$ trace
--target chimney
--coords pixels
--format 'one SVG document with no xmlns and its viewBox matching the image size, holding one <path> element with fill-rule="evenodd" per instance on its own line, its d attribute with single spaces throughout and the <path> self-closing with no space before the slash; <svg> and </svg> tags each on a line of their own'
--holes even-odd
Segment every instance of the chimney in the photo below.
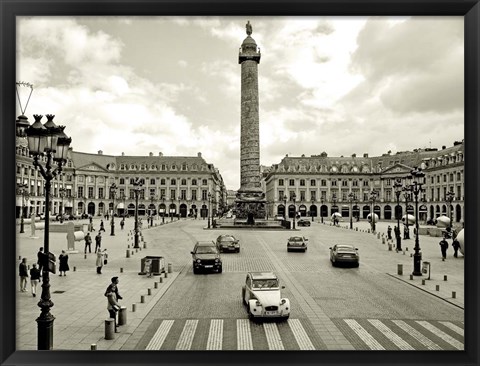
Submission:
<svg viewBox="0 0 480 366">
<path fill-rule="evenodd" d="M 99 150 L 98 153 L 98 155 L 103 155 L 103 151 L 101 150 Z"/>
<path fill-rule="evenodd" d="M 368 153 L 364 153 L 363 156 L 364 158 L 368 158 Z"/>
<path fill-rule="evenodd" d="M 352 158 L 355 158 L 356 157 L 356 153 L 353 153 L 352 156 Z"/>
<path fill-rule="evenodd" d="M 198 152 L 197 155 L 197 157 L 201 158 L 202 157 L 202 153 L 200 152 Z"/>
<path fill-rule="evenodd" d="M 152 157 L 153 155 L 153 153 L 151 152 L 149 152 L 149 156 Z"/>
<path fill-rule="evenodd" d="M 444 144 L 442 147 L 442 150 L 447 148 L 446 147 Z"/>
<path fill-rule="evenodd" d="M 158 152 L 160 153 L 158 154 L 160 157 L 164 155 L 163 154 L 162 152 Z"/>
<path fill-rule="evenodd" d="M 125 153 L 123 152 L 122 151 L 121 156 L 125 156 Z"/>
</svg>

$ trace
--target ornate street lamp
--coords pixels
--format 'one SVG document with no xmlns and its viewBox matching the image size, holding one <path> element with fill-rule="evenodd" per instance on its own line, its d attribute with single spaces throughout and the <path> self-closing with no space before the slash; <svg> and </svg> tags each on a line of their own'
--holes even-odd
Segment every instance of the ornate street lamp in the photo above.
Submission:
<svg viewBox="0 0 480 366">
<path fill-rule="evenodd" d="M 180 206 L 182 197 L 180 195 L 178 198 L 178 209 L 177 216 L 177 220 L 180 220 Z"/>
<path fill-rule="evenodd" d="M 408 202 L 414 199 L 411 198 L 411 187 L 409 186 L 403 188 L 403 192 L 405 200 L 406 214 L 405 218 L 406 231 L 404 239 L 410 239 L 409 230 L 408 210 Z"/>
<path fill-rule="evenodd" d="M 133 183 L 134 188 L 133 189 L 135 197 L 135 214 L 134 235 L 134 248 L 139 248 L 139 235 L 138 214 L 138 201 L 139 195 L 143 188 L 142 189 L 143 183 L 138 177 Z"/>
<path fill-rule="evenodd" d="M 44 241 L 43 272 L 42 291 L 41 298 L 38 305 L 41 309 L 41 314 L 36 320 L 38 325 L 37 342 L 37 346 L 38 350 L 51 350 L 53 346 L 53 323 L 55 318 L 50 312 L 51 307 L 54 305 L 50 297 L 49 262 L 50 255 L 49 248 L 49 211 L 51 184 L 52 180 L 62 171 L 62 167 L 66 161 L 67 155 L 71 140 L 64 132 L 65 126 L 56 126 L 53 121 L 54 115 L 46 115 L 47 121 L 43 126 L 41 122 L 43 115 L 34 115 L 35 121 L 32 125 L 27 128 L 25 132 L 27 136 L 29 152 L 33 157 L 33 166 L 40 171 L 41 176 L 45 179 L 45 201 L 46 205 L 44 235 Z M 41 163 L 44 159 L 46 157 L 45 168 Z"/>
<path fill-rule="evenodd" d="M 395 211 L 397 218 L 396 243 L 396 248 L 398 251 L 402 251 L 401 242 L 400 219 L 400 196 L 402 192 L 402 184 L 400 179 L 396 179 L 395 183 L 394 184 L 395 193 L 397 200 L 397 206 L 395 210 Z M 408 215 L 407 218 L 408 220 Z"/>
<path fill-rule="evenodd" d="M 323 211 L 324 197 L 325 196 L 321 195 L 321 205 L 320 209 L 321 223 L 323 223 Z"/>
<path fill-rule="evenodd" d="M 111 228 L 111 234 L 109 235 L 113 236 L 116 234 L 114 233 L 115 227 L 114 217 L 115 213 L 115 201 L 117 186 L 114 182 L 110 187 L 109 189 L 110 191 L 110 195 L 112 199 L 112 209 Z"/>
<path fill-rule="evenodd" d="M 374 190 L 373 189 L 370 193 L 370 199 L 372 203 L 371 205 L 372 209 L 371 210 L 371 221 L 372 233 L 375 233 L 376 227 L 375 219 L 374 204 L 378 193 Z"/>
<path fill-rule="evenodd" d="M 453 230 L 452 232 L 453 226 L 453 217 L 452 202 L 455 198 L 455 195 L 453 191 L 451 189 L 450 191 L 446 193 L 446 199 L 448 203 L 449 211 L 449 216 L 450 220 L 449 229 L 450 234 L 452 234 L 452 239 L 453 237 Z"/>
<path fill-rule="evenodd" d="M 120 201 L 121 199 L 123 203 L 123 210 L 122 215 L 123 219 L 125 219 L 126 205 L 125 207 L 126 201 L 126 197 L 125 193 L 122 193 L 120 197 L 119 196 Z"/>
<path fill-rule="evenodd" d="M 353 218 L 352 205 L 354 198 L 355 200 L 355 196 L 352 191 L 348 194 L 348 198 L 350 203 L 350 229 L 353 229 Z"/>
<path fill-rule="evenodd" d="M 284 203 L 284 212 L 283 217 L 284 215 L 284 220 L 287 220 L 287 196 L 285 195 L 283 195 L 282 199 Z"/>
<path fill-rule="evenodd" d="M 154 212 L 150 212 L 150 226 L 153 226 L 153 217 L 155 211 L 156 213 L 156 208 L 154 204 L 154 201 L 155 203 L 157 197 L 153 194 L 151 194 L 150 197 L 150 201 L 152 206 L 154 206 Z"/>
<path fill-rule="evenodd" d="M 293 202 L 294 207 L 293 224 L 293 230 L 295 230 L 295 226 L 296 212 L 296 196 L 295 192 L 293 192 L 291 198 Z"/>
<path fill-rule="evenodd" d="M 415 232 L 415 243 L 413 259 L 414 263 L 414 269 L 412 274 L 416 276 L 422 276 L 421 267 L 421 263 L 422 255 L 420 251 L 419 240 L 418 210 L 418 194 L 424 191 L 422 187 L 424 183 L 425 174 L 421 168 L 416 168 L 410 172 L 414 180 L 410 186 L 411 190 L 415 197 L 415 225 L 416 229 Z"/>
<path fill-rule="evenodd" d="M 162 202 L 162 207 L 165 207 L 161 210 L 163 210 L 162 215 L 162 224 L 164 224 L 165 220 L 165 210 L 166 212 L 165 203 L 165 196 L 162 194 L 161 198 Z"/>
<path fill-rule="evenodd" d="M 209 191 L 207 195 L 208 199 L 208 206 L 207 219 L 208 219 L 207 223 L 207 227 L 209 230 L 211 226 L 210 225 L 210 219 L 211 203 L 211 196 L 212 196 L 210 192 Z"/>
<path fill-rule="evenodd" d="M 315 199 L 312 195 L 311 202 L 310 212 L 311 214 L 311 221 L 314 222 L 314 214 L 313 209 L 312 209 L 315 202 Z"/>
<path fill-rule="evenodd" d="M 24 233 L 24 226 L 25 206 L 25 202 L 26 198 L 28 200 L 30 196 L 29 193 L 27 184 L 17 184 L 18 192 L 22 197 L 22 202 L 20 218 L 20 233 Z M 34 218 L 31 219 L 34 220 Z"/>
</svg>

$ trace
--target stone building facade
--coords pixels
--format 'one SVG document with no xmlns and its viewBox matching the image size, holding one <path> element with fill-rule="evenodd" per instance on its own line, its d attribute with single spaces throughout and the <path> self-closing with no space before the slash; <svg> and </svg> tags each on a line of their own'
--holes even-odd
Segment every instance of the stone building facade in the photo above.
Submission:
<svg viewBox="0 0 480 366">
<path fill-rule="evenodd" d="M 329 218 L 334 212 L 338 212 L 345 218 L 354 217 L 365 218 L 373 211 L 380 219 L 395 220 L 397 211 L 402 217 L 407 212 L 413 215 L 415 210 L 414 197 L 402 193 L 399 198 L 400 203 L 398 208 L 394 185 L 397 178 L 401 180 L 403 187 L 411 182 L 410 173 L 415 167 L 422 167 L 425 174 L 424 192 L 419 195 L 419 220 L 423 222 L 441 215 L 452 216 L 453 222 L 462 223 L 464 219 L 464 142 L 456 142 L 450 147 L 419 149 L 374 157 L 353 155 L 349 157 L 329 157 L 325 152 L 319 155 L 294 157 L 285 156 L 281 162 L 264 170 L 263 177 L 265 182 L 268 216 L 278 215 L 292 217 L 296 213 L 301 216 L 317 218 Z M 451 189 L 455 194 L 450 208 L 446 196 Z M 371 190 L 377 191 L 377 197 L 374 202 L 370 197 Z M 296 197 L 294 204 L 293 199 L 294 192 Z"/>
<path fill-rule="evenodd" d="M 52 182 L 50 215 L 62 213 L 78 216 L 85 214 L 101 216 L 112 212 L 119 216 L 134 214 L 136 202 L 133 183 L 138 177 L 143 183 L 138 202 L 138 212 L 139 216 L 157 215 L 185 217 L 189 216 L 206 217 L 209 213 L 214 215 L 222 212 L 226 202 L 226 189 L 220 172 L 211 163 L 207 163 L 200 153 L 196 156 L 164 156 L 161 152 L 155 157 L 152 152 L 147 156 L 127 156 L 123 154 L 119 156 L 105 155 L 100 151 L 96 154 L 77 152 L 70 149 L 68 160 L 61 175 Z M 29 196 L 23 203 L 23 197 L 17 193 L 17 217 L 21 216 L 22 206 L 25 206 L 24 217 L 28 217 L 31 213 L 40 214 L 45 213 L 44 181 L 40 174 L 33 168 L 33 160 L 29 157 L 28 148 L 23 140 L 17 137 L 16 165 L 17 163 L 16 179 L 18 184 L 27 184 Z M 114 201 L 110 188 L 113 183 L 117 187 Z"/>
</svg>

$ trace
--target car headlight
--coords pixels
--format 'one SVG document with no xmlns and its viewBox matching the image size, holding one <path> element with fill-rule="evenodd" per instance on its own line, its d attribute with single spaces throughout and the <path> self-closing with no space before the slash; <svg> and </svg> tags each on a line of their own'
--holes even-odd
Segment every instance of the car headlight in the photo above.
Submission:
<svg viewBox="0 0 480 366">
<path fill-rule="evenodd" d="M 199 263 L 202 261 L 199 259 L 197 259 L 196 262 Z"/>
<path fill-rule="evenodd" d="M 215 262 L 218 263 L 219 261 L 218 257 L 217 259 L 216 257 Z"/>
<path fill-rule="evenodd" d="M 261 303 L 258 299 L 256 302 L 256 306 L 261 306 Z"/>
</svg>

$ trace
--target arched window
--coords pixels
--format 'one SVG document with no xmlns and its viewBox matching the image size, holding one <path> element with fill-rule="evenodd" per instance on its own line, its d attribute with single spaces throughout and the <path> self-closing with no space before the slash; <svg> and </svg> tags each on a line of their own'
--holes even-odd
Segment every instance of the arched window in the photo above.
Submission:
<svg viewBox="0 0 480 366">
<path fill-rule="evenodd" d="M 176 185 L 176 179 L 171 179 L 170 185 L 171 184 L 172 185 Z"/>
<path fill-rule="evenodd" d="M 197 184 L 197 180 L 196 179 L 192 179 L 192 185 L 196 186 Z"/>
<path fill-rule="evenodd" d="M 181 185 L 187 185 L 187 180 L 186 179 L 182 179 L 181 181 Z"/>
</svg>

